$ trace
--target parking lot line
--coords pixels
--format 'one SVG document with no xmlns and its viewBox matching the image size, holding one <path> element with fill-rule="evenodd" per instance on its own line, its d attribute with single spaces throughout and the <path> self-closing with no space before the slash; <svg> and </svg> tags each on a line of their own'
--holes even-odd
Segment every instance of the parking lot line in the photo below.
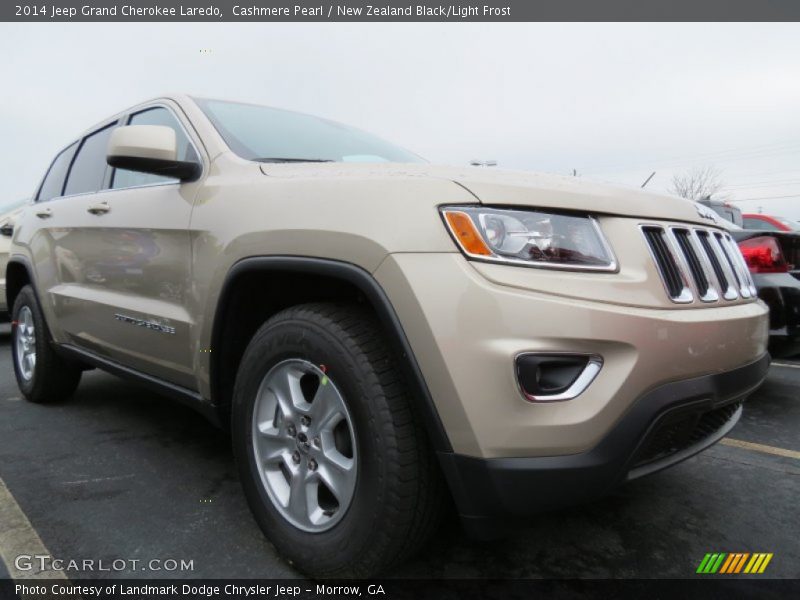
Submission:
<svg viewBox="0 0 800 600">
<path fill-rule="evenodd" d="M 34 569 L 27 571 L 20 570 L 17 566 L 17 556 L 51 556 L 41 539 L 1 478 L 0 480 L 0 557 L 5 565 L 8 572 L 13 579 L 67 579 L 63 572 L 53 570 L 48 567 L 44 570 Z"/>
<path fill-rule="evenodd" d="M 719 442 L 723 445 L 745 449 L 768 454 L 796 459 L 800 461 L 800 452 L 792 450 L 739 440 L 730 438 L 724 438 Z"/>
</svg>

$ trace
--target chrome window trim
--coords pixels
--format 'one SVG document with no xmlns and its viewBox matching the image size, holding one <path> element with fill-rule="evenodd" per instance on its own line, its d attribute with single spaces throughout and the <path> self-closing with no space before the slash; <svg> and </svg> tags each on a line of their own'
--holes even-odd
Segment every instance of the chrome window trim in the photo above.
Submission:
<svg viewBox="0 0 800 600">
<path fill-rule="evenodd" d="M 77 198 L 83 196 L 87 196 L 101 194 L 106 194 L 112 192 L 117 192 L 154 187 L 173 186 L 177 186 L 182 183 L 179 181 L 175 182 L 172 181 L 168 182 L 164 182 L 154 183 L 115 189 L 109 188 L 91 192 L 85 192 L 56 197 L 46 202 L 61 200 L 62 199 Z"/>
</svg>

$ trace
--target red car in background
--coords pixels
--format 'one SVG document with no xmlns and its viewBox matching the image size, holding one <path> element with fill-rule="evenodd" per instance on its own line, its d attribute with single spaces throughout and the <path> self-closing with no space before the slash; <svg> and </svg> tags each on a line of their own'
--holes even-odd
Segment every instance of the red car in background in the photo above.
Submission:
<svg viewBox="0 0 800 600">
<path fill-rule="evenodd" d="M 742 214 L 744 223 L 743 228 L 750 230 L 777 231 L 795 232 L 800 230 L 800 222 L 795 221 L 779 217 L 763 214 Z"/>
</svg>

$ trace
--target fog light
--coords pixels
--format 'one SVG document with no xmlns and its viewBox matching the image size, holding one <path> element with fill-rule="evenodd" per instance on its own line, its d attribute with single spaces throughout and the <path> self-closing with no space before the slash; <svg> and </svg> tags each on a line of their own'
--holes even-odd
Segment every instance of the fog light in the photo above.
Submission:
<svg viewBox="0 0 800 600">
<path fill-rule="evenodd" d="M 537 402 L 547 402 L 569 400 L 578 396 L 590 385 L 603 366 L 602 358 L 596 355 L 560 353 L 524 353 L 516 357 L 516 369 L 519 386 L 527 400 Z"/>
</svg>

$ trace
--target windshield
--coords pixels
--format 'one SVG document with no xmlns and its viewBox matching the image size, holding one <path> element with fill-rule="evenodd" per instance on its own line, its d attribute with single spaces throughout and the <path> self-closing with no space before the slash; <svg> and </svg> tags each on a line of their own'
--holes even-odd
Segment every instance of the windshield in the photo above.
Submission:
<svg viewBox="0 0 800 600">
<path fill-rule="evenodd" d="M 231 150 L 245 159 L 266 162 L 386 162 L 420 163 L 424 161 L 413 153 L 388 143 L 370 134 L 335 122 L 305 114 L 255 105 L 215 100 L 197 99 L 197 103 L 221 135 Z"/>
</svg>

